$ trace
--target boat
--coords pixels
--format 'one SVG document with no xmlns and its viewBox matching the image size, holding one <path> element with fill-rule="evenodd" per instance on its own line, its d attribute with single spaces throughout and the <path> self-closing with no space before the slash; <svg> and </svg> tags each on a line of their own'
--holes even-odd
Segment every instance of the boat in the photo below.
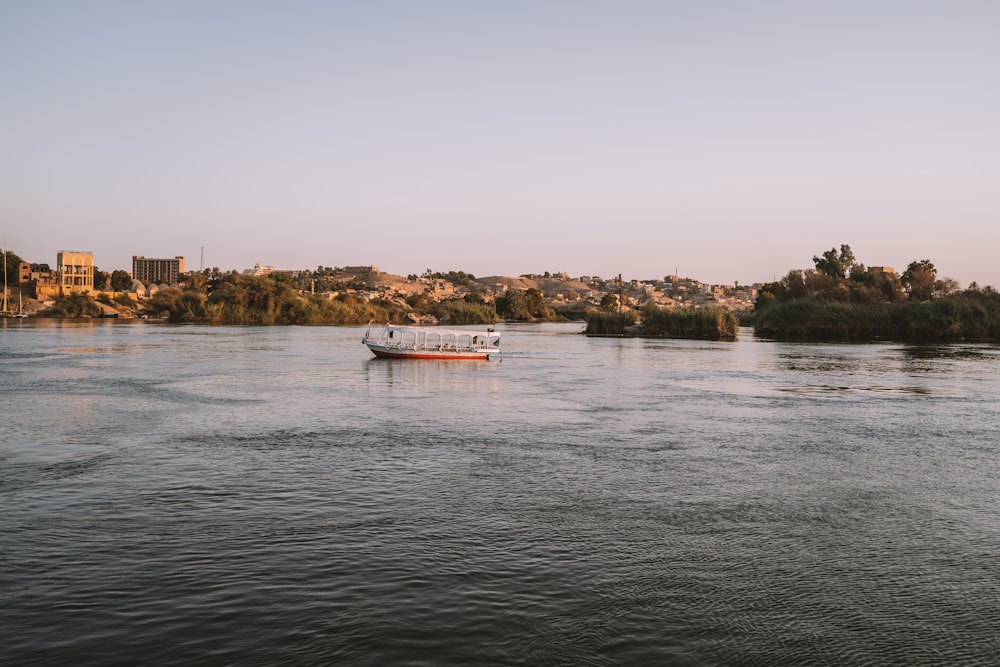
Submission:
<svg viewBox="0 0 1000 667">
<path fill-rule="evenodd" d="M 414 359 L 440 359 L 485 360 L 494 359 L 500 354 L 499 335 L 492 327 L 481 331 L 393 325 L 387 325 L 380 331 L 372 335 L 370 324 L 362 340 L 377 358 Z"/>
</svg>

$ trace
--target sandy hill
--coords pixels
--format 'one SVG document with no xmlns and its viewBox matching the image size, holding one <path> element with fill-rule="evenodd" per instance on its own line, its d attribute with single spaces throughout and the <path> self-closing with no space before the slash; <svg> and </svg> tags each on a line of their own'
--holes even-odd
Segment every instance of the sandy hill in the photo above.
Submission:
<svg viewBox="0 0 1000 667">
<path fill-rule="evenodd" d="M 575 280 L 562 280 L 554 278 L 527 278 L 519 276 L 492 276 L 477 279 L 477 282 L 490 288 L 498 284 L 506 285 L 509 289 L 520 289 L 525 290 L 531 288 L 537 289 L 547 296 L 553 296 L 557 294 L 562 294 L 567 298 L 578 298 L 589 293 L 594 290 L 585 283 Z"/>
</svg>

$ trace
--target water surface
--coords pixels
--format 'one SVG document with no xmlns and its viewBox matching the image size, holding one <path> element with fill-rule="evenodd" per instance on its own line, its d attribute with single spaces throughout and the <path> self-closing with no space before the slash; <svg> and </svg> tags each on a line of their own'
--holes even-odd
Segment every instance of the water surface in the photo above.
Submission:
<svg viewBox="0 0 1000 667">
<path fill-rule="evenodd" d="M 915 346 L 790 344 L 754 340 L 748 329 L 734 342 L 585 338 L 580 324 L 504 326 L 501 362 L 375 360 L 361 344 L 361 328 L 172 326 L 148 323 L 27 321 L 0 323 L 0 574 L 0 660 L 5 664 L 233 664 L 468 665 L 995 664 L 1000 651 L 1000 519 L 996 508 L 1000 481 L 1000 349 L 982 345 Z"/>
</svg>

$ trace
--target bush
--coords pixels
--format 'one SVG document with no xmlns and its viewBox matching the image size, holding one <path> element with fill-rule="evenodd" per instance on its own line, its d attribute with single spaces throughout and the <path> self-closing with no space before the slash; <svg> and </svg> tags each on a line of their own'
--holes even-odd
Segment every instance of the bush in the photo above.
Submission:
<svg viewBox="0 0 1000 667">
<path fill-rule="evenodd" d="M 654 307 L 644 310 L 640 335 L 647 336 L 705 339 L 731 339 L 736 337 L 739 325 L 738 317 L 734 313 L 718 307 L 700 308 L 661 308 Z"/>
<path fill-rule="evenodd" d="M 491 324 L 496 321 L 496 314 L 493 308 L 483 303 L 470 302 L 464 299 L 451 299 L 428 305 L 426 312 L 435 316 L 439 321 L 451 324 Z"/>
<path fill-rule="evenodd" d="M 614 312 L 594 311 L 586 314 L 586 325 L 585 334 L 593 336 L 603 336 L 624 335 L 626 328 L 635 324 L 638 319 L 638 315 L 635 311 L 630 310 L 621 312 Z"/>
<path fill-rule="evenodd" d="M 59 299 L 53 306 L 39 314 L 40 317 L 65 318 L 100 317 L 104 312 L 91 297 L 83 295 L 70 295 Z"/>
</svg>

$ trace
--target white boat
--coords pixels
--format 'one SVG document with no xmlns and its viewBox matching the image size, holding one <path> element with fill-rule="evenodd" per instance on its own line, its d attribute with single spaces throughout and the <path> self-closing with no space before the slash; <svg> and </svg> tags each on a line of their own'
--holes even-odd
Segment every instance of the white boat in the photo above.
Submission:
<svg viewBox="0 0 1000 667">
<path fill-rule="evenodd" d="M 381 331 L 373 335 L 370 326 L 361 341 L 379 358 L 426 359 L 457 359 L 486 360 L 495 358 L 500 354 L 499 335 L 491 328 L 479 331 L 406 326 L 386 325 Z"/>
</svg>

